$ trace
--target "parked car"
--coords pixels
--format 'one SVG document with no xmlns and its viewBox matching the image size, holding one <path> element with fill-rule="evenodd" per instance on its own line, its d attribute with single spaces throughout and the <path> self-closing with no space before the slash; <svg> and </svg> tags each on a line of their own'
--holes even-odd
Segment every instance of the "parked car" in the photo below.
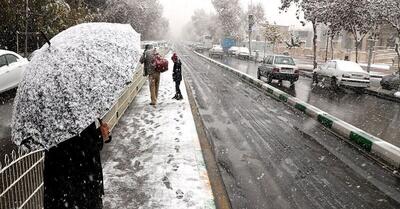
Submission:
<svg viewBox="0 0 400 209">
<path fill-rule="evenodd" d="M 400 88 L 400 83 L 399 72 L 397 72 L 390 75 L 384 76 L 381 81 L 380 83 L 383 89 L 390 90 L 396 89 L 394 90 L 396 90 Z"/>
<path fill-rule="evenodd" d="M 278 55 L 269 55 L 264 59 L 262 65 L 258 66 L 257 77 L 259 79 L 261 79 L 261 77 L 266 77 L 268 81 L 268 83 L 271 83 L 273 79 L 277 79 L 280 83 L 284 80 L 290 81 L 292 85 L 299 79 L 299 72 L 297 67 L 292 57 L 288 56 Z"/>
<path fill-rule="evenodd" d="M 8 90 L 17 87 L 20 81 L 22 80 L 23 74 L 25 70 L 25 66 L 29 63 L 28 60 L 15 53 L 11 51 L 4 50 L 0 50 L 0 93 Z"/>
<path fill-rule="evenodd" d="M 229 56 L 233 56 L 237 55 L 239 51 L 239 47 L 234 46 L 230 48 L 229 47 L 228 54 Z"/>
<path fill-rule="evenodd" d="M 313 71 L 314 75 L 314 81 L 318 83 L 322 79 L 328 79 L 333 87 L 344 86 L 362 88 L 366 88 L 370 86 L 370 76 L 368 72 L 362 69 L 360 65 L 354 62 L 348 61 L 336 60 L 332 60 L 319 67 Z"/>
<path fill-rule="evenodd" d="M 201 44 L 196 44 L 194 48 L 195 51 L 199 53 L 203 53 L 205 50 L 205 46 Z"/>
<path fill-rule="evenodd" d="M 217 57 L 222 58 L 224 53 L 223 48 L 219 45 L 214 45 L 209 51 L 209 57 Z"/>
<path fill-rule="evenodd" d="M 238 58 L 241 59 L 250 59 L 250 52 L 248 48 L 246 47 L 240 47 L 238 54 Z"/>
</svg>

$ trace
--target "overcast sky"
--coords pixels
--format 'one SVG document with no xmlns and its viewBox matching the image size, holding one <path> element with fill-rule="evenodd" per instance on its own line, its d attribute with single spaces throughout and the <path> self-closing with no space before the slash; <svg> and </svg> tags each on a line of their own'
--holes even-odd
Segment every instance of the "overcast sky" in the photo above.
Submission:
<svg viewBox="0 0 400 209">
<path fill-rule="evenodd" d="M 194 10 L 202 8 L 207 12 L 215 12 L 215 11 L 212 5 L 211 0 L 160 0 L 164 7 L 164 17 L 168 18 L 170 22 L 170 27 L 173 35 L 178 35 L 182 32 L 182 27 L 188 22 L 189 22 Z M 272 23 L 276 22 L 276 24 L 283 25 L 293 25 L 300 26 L 299 22 L 295 16 L 295 9 L 293 8 L 287 13 L 279 13 L 280 0 L 253 0 L 253 4 L 260 2 L 263 3 L 266 14 L 267 19 Z M 240 0 L 244 8 L 246 9 L 251 0 Z"/>
</svg>

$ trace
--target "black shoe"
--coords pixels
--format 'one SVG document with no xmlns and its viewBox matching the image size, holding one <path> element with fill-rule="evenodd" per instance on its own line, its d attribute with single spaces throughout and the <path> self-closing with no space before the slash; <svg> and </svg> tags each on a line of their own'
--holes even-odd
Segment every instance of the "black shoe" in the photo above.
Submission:
<svg viewBox="0 0 400 209">
<path fill-rule="evenodd" d="M 151 106 L 155 106 L 157 104 L 153 103 L 150 103 Z"/>
</svg>

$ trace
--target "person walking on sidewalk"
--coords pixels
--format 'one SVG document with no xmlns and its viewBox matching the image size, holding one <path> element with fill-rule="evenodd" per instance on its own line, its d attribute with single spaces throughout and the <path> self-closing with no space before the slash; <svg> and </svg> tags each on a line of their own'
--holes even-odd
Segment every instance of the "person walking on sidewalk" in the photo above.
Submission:
<svg viewBox="0 0 400 209">
<path fill-rule="evenodd" d="M 182 76 L 181 67 L 182 64 L 181 61 L 176 54 L 175 52 L 171 58 L 174 63 L 173 70 L 173 80 L 175 83 L 176 95 L 172 98 L 178 100 L 182 100 L 183 98 L 183 97 L 180 90 L 180 84 L 182 80 Z"/>
<path fill-rule="evenodd" d="M 153 106 L 157 104 L 158 93 L 160 78 L 160 72 L 155 71 L 155 60 L 156 52 L 155 48 L 154 51 L 152 45 L 145 45 L 145 50 L 141 58 L 140 59 L 140 63 L 145 65 L 144 66 L 144 76 L 148 76 L 149 78 L 150 93 L 151 97 L 151 101 L 150 105 L 154 105 Z"/>
</svg>

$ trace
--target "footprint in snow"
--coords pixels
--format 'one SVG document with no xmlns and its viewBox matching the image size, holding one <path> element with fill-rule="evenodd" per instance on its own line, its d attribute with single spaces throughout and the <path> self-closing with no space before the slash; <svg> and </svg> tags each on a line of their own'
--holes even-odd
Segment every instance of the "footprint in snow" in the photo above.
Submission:
<svg viewBox="0 0 400 209">
<path fill-rule="evenodd" d="M 180 146 L 176 145 L 174 149 L 175 149 L 176 152 L 179 152 L 180 148 Z"/>
<path fill-rule="evenodd" d="M 172 167 L 174 168 L 172 170 L 176 172 L 179 168 L 180 167 L 176 164 L 175 163 Z"/>
<path fill-rule="evenodd" d="M 182 190 L 178 189 L 176 192 L 176 195 L 177 199 L 182 199 L 184 196 L 184 194 Z"/>
<path fill-rule="evenodd" d="M 172 162 L 174 158 L 172 157 L 175 157 L 171 154 L 167 156 L 169 157 L 168 158 L 167 163 L 170 164 L 171 162 L 171 160 Z"/>
<path fill-rule="evenodd" d="M 167 188 L 167 189 L 171 189 L 172 190 L 171 184 L 167 176 L 164 176 L 162 180 L 162 181 Z"/>
</svg>

